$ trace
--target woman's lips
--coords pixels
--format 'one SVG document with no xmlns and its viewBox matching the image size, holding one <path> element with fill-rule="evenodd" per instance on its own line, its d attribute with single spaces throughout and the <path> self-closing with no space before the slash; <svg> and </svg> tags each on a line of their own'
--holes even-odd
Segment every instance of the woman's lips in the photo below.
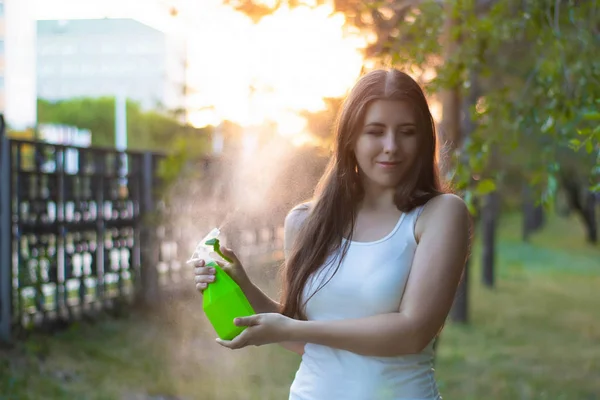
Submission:
<svg viewBox="0 0 600 400">
<path fill-rule="evenodd" d="M 401 163 L 398 161 L 380 161 L 376 163 L 382 167 L 388 169 L 390 169 L 398 166 Z"/>
</svg>

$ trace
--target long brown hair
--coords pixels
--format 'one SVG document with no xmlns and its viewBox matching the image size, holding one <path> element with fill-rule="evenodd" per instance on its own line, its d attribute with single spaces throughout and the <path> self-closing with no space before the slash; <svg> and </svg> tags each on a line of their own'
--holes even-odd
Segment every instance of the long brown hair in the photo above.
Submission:
<svg viewBox="0 0 600 400">
<path fill-rule="evenodd" d="M 357 206 L 364 196 L 364 190 L 358 176 L 354 147 L 367 107 L 375 100 L 403 100 L 413 105 L 416 115 L 419 144 L 419 153 L 413 173 L 409 174 L 396 189 L 394 201 L 400 211 L 407 212 L 443 192 L 437 166 L 437 151 L 435 125 L 425 96 L 419 85 L 408 75 L 395 69 L 387 70 L 376 70 L 366 74 L 360 78 L 341 106 L 335 126 L 335 143 L 333 153 L 325 173 L 318 184 L 309 214 L 300 228 L 284 267 L 282 276 L 283 284 L 281 313 L 289 317 L 306 319 L 304 307 L 308 298 L 303 302 L 303 290 L 310 276 L 322 266 L 330 255 L 342 248 L 342 238 L 346 237 L 335 273 L 347 251 L 352 238 L 357 210 Z"/>
</svg>

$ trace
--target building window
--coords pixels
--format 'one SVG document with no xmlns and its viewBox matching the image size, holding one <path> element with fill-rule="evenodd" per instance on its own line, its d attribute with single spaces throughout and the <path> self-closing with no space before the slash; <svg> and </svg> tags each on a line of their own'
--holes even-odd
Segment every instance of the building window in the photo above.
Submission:
<svg viewBox="0 0 600 400">
<path fill-rule="evenodd" d="M 39 74 L 43 76 L 46 75 L 50 75 L 55 74 L 55 65 L 50 64 L 46 64 L 39 67 Z"/>
<path fill-rule="evenodd" d="M 4 54 L 5 50 L 5 41 L 1 39 L 0 40 L 0 54 Z"/>
<path fill-rule="evenodd" d="M 4 1 L 0 0 L 0 16 L 3 16 L 4 14 Z"/>
<path fill-rule="evenodd" d="M 62 51 L 62 55 L 72 55 L 76 53 L 77 49 L 75 45 L 71 44 L 67 44 L 63 46 L 61 50 Z"/>
</svg>

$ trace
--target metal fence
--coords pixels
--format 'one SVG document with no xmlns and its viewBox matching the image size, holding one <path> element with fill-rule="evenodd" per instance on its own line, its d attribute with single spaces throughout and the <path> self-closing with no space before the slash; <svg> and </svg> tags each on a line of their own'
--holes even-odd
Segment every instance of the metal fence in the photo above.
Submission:
<svg viewBox="0 0 600 400">
<path fill-rule="evenodd" d="M 62 324 L 137 300 L 152 304 L 159 300 L 161 288 L 180 285 L 192 288 L 193 284 L 185 275 L 185 260 L 191 253 L 177 228 L 154 219 L 149 223 L 145 217 L 157 211 L 156 189 L 159 181 L 155 168 L 163 155 L 151 152 L 117 151 L 113 149 L 87 148 L 10 139 L 2 133 L 0 155 L 0 339 L 9 340 L 16 332 L 42 326 Z M 263 261 L 281 258 L 283 233 L 281 228 L 258 228 L 235 233 L 241 246 L 239 252 L 242 257 L 261 257 Z"/>
</svg>

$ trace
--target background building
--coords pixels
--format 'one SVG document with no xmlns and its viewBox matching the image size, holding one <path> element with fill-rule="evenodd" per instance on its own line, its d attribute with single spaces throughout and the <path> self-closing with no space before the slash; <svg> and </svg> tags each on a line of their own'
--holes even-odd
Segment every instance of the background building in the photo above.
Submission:
<svg viewBox="0 0 600 400">
<path fill-rule="evenodd" d="M 33 0 L 0 0 L 0 112 L 4 114 L 6 121 L 10 128 L 20 130 L 35 127 L 37 118 L 35 73 L 36 65 L 35 56 L 36 22 L 33 13 Z"/>
<path fill-rule="evenodd" d="M 185 44 L 172 38 L 160 31 L 133 19 L 81 19 L 77 20 L 42 20 L 37 22 L 37 83 L 38 97 L 50 100 L 57 100 L 78 97 L 96 97 L 121 95 L 138 102 L 146 109 L 155 108 L 180 109 L 185 107 L 186 59 Z"/>
<path fill-rule="evenodd" d="M 5 53 L 6 24 L 5 13 L 5 5 L 3 0 L 0 0 L 0 112 L 5 113 L 5 58 L 6 60 Z"/>
</svg>

